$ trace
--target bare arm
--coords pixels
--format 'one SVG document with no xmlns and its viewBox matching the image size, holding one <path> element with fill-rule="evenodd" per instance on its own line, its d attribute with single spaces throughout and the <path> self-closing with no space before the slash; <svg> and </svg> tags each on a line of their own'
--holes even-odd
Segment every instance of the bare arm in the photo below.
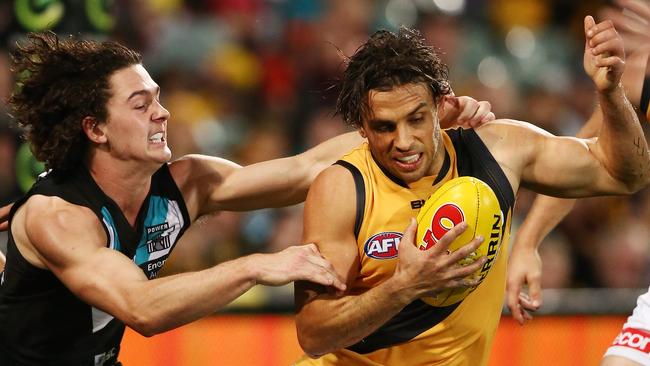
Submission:
<svg viewBox="0 0 650 366">
<path fill-rule="evenodd" d="M 172 163 L 170 169 L 184 196 L 192 217 L 221 210 L 232 211 L 241 211 L 272 207 L 286 206 L 300 202 L 305 199 L 309 186 L 318 173 L 333 163 L 346 152 L 360 144 L 363 140 L 357 132 L 351 132 L 331 139 L 301 154 L 286 158 L 271 160 L 243 167 L 224 159 L 200 155 L 190 155 Z"/>
<path fill-rule="evenodd" d="M 569 213 L 575 204 L 575 200 L 563 199 L 539 195 L 536 199 L 524 222 L 517 233 L 509 261 L 506 300 L 513 317 L 521 324 L 531 317 L 527 310 L 537 310 L 542 303 L 541 292 L 541 260 L 538 253 L 539 246 L 548 233 Z M 647 59 L 650 46 L 650 23 L 645 24 L 624 15 L 620 12 L 609 9 L 604 13 L 606 17 L 613 20 L 617 27 L 623 26 L 623 33 L 626 49 L 632 51 L 627 63 L 622 79 L 624 85 L 632 102 L 635 106 L 639 106 L 641 87 L 645 73 Z M 577 137 L 588 138 L 597 136 L 603 124 L 603 116 L 599 105 L 589 120 L 578 133 Z M 650 6 L 634 1 L 621 1 L 622 4 L 630 4 L 636 7 L 635 12 L 650 22 Z M 636 46 L 632 39 L 647 38 L 647 44 L 643 47 Z M 528 284 L 528 295 L 522 292 L 523 284 Z M 636 33 L 640 28 L 647 27 L 647 32 Z"/>
<path fill-rule="evenodd" d="M 0 271 L 1 273 L 4 269 L 5 263 L 6 263 L 6 259 L 3 253 L 1 251 L 0 254 Z"/>
<path fill-rule="evenodd" d="M 472 285 L 473 281 L 464 278 L 484 264 L 485 257 L 466 267 L 460 267 L 455 263 L 466 256 L 480 244 L 479 239 L 449 255 L 443 255 L 448 245 L 465 228 L 457 225 L 436 247 L 426 252 L 419 251 L 412 242 L 416 226 L 414 219 L 400 242 L 398 264 L 393 276 L 377 286 L 358 293 L 348 292 L 341 296 L 323 287 L 302 282 L 296 283 L 295 295 L 297 312 L 296 321 L 299 342 L 308 355 L 321 355 L 356 343 L 377 329 L 408 304 L 419 297 L 429 295 L 446 288 Z M 329 260 L 349 286 L 358 274 L 359 261 L 356 240 L 354 236 L 355 204 L 354 184 L 350 173 L 342 167 L 333 166 L 318 177 L 308 195 L 305 211 L 304 241 L 316 243 L 324 257 Z"/>
<path fill-rule="evenodd" d="M 148 280 L 139 267 L 121 253 L 105 247 L 106 237 L 98 219 L 89 209 L 71 204 L 54 197 L 34 196 L 17 212 L 12 223 L 12 230 L 19 249 L 28 261 L 37 266 L 51 271 L 77 296 L 85 302 L 111 314 L 142 334 L 148 336 L 174 328 L 210 314 L 229 303 L 256 284 L 280 285 L 299 279 L 314 281 L 323 284 L 344 288 L 330 265 L 322 258 L 313 245 L 289 248 L 279 253 L 266 255 L 258 254 L 233 260 L 202 271 L 182 274 L 158 279 Z"/>
<path fill-rule="evenodd" d="M 635 192 L 645 186 L 649 180 L 650 157 L 647 144 L 637 116 L 624 94 L 620 81 L 623 65 L 621 40 L 608 21 L 594 25 L 590 16 L 585 19 L 585 31 L 588 35 L 585 51 L 585 69 L 597 86 L 603 118 L 603 122 L 596 139 L 583 139 L 568 137 L 555 137 L 531 125 L 509 121 L 489 123 L 478 129 L 480 135 L 486 139 L 495 153 L 498 160 L 504 162 L 516 189 L 517 178 L 521 176 L 521 185 L 537 192 L 560 197 L 573 198 L 602 194 L 627 194 Z M 527 141 L 522 146 L 519 141 Z M 512 157 L 516 153 L 520 155 Z"/>
</svg>

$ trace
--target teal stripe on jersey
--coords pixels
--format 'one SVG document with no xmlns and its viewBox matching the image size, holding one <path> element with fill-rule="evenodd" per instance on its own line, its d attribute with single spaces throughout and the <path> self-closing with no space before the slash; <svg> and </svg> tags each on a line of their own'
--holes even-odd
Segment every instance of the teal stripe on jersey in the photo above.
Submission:
<svg viewBox="0 0 650 366">
<path fill-rule="evenodd" d="M 170 243 L 167 241 L 160 242 L 155 240 L 163 235 L 167 236 L 169 232 L 175 229 L 176 220 L 169 220 L 170 206 L 175 206 L 177 203 L 166 198 L 158 196 L 151 196 L 149 202 L 149 207 L 147 212 L 147 216 L 144 221 L 143 233 L 136 250 L 136 254 L 134 259 L 136 264 L 140 265 L 161 256 L 168 255 L 171 248 L 166 246 Z"/>
<path fill-rule="evenodd" d="M 109 248 L 119 251 L 121 250 L 121 246 L 114 221 L 107 208 L 102 206 L 101 213 L 103 217 L 103 221 L 109 232 Z"/>
</svg>

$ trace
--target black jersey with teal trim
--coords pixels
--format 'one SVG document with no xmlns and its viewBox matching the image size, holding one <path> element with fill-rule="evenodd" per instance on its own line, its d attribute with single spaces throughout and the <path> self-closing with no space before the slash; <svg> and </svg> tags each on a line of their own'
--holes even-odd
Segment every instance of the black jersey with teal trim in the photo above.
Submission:
<svg viewBox="0 0 650 366">
<path fill-rule="evenodd" d="M 17 249 L 11 233 L 9 233 L 6 266 L 0 281 L 0 365 L 113 365 L 116 361 L 125 327 L 121 321 L 108 314 L 81 301 L 64 286 L 52 272 L 35 267 L 26 261 Z M 10 220 L 18 208 L 32 195 L 57 196 L 73 204 L 88 207 L 96 214 L 106 233 L 107 247 L 122 253 L 134 261 L 150 280 L 155 277 L 179 239 L 190 224 L 190 220 L 184 200 L 169 171 L 169 167 L 165 164 L 153 175 L 150 190 L 137 216 L 135 228 L 130 225 L 115 202 L 100 189 L 84 166 L 67 176 L 53 172 L 39 179 L 29 192 L 15 204 L 11 211 Z"/>
</svg>

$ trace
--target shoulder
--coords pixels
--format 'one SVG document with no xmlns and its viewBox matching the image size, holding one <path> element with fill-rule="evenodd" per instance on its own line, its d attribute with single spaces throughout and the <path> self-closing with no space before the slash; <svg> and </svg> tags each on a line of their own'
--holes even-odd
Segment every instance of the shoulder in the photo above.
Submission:
<svg viewBox="0 0 650 366">
<path fill-rule="evenodd" d="M 531 123 L 523 121 L 511 119 L 497 119 L 481 126 L 475 129 L 476 133 L 482 137 L 485 135 L 498 134 L 503 135 L 504 133 L 513 134 L 537 134 L 550 135 L 550 133 Z"/>
<path fill-rule="evenodd" d="M 170 163 L 169 166 L 170 173 L 176 184 L 180 189 L 183 195 L 187 199 L 195 194 L 197 190 L 200 192 L 205 191 L 207 186 L 213 189 L 223 183 L 226 178 L 236 171 L 240 170 L 242 167 L 235 163 L 226 159 L 197 154 L 186 155 Z"/>
<path fill-rule="evenodd" d="M 180 185 L 189 181 L 195 180 L 210 179 L 220 176 L 225 176 L 232 172 L 241 168 L 241 166 L 233 162 L 226 159 L 198 154 L 190 154 L 182 157 L 170 163 L 169 164 L 170 173 L 176 182 Z"/>
<path fill-rule="evenodd" d="M 12 233 L 17 241 L 24 244 L 28 248 L 33 247 L 41 258 L 48 258 L 48 262 L 53 262 L 81 246 L 104 246 L 106 242 L 106 234 L 98 218 L 90 208 L 70 203 L 58 197 L 38 195 L 33 195 L 17 211 L 11 226 Z"/>
<path fill-rule="evenodd" d="M 99 220 L 95 214 L 90 208 L 70 203 L 59 197 L 52 196 L 34 195 L 28 199 L 25 203 L 19 210 L 24 212 L 23 216 L 27 233 L 42 234 L 61 232 L 85 232 L 92 228 L 100 226 Z"/>
<path fill-rule="evenodd" d="M 530 123 L 522 121 L 510 119 L 499 119 L 485 124 L 474 130 L 477 134 L 486 145 L 490 151 L 497 150 L 505 150 L 509 153 L 514 152 L 524 153 L 528 150 L 535 150 L 544 142 L 546 138 L 554 136 L 552 134 Z"/>
<path fill-rule="evenodd" d="M 314 199 L 321 200 L 326 200 L 328 205 L 335 205 L 339 206 L 346 205 L 351 199 L 354 203 L 355 188 L 355 184 L 352 173 L 348 168 L 338 164 L 334 164 L 324 170 L 318 175 L 310 188 L 307 200 L 312 202 Z"/>
</svg>

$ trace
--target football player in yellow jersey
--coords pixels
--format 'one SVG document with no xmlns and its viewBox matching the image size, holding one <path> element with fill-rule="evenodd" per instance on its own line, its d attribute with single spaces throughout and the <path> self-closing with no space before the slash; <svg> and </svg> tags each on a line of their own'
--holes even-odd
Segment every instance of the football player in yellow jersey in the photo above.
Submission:
<svg viewBox="0 0 650 366">
<path fill-rule="evenodd" d="M 484 257 L 463 268 L 455 263 L 479 245 L 481 238 L 476 238 L 456 252 L 448 254 L 445 247 L 465 229 L 463 223 L 452 228 L 434 248 L 422 253 L 414 247 L 415 216 L 423 200 L 440 184 L 456 176 L 471 175 L 486 181 L 497 194 L 506 222 L 502 229 L 507 233 L 510 212 L 519 186 L 560 197 L 579 197 L 603 194 L 627 194 L 637 191 L 649 182 L 650 155 L 639 121 L 620 84 L 625 62 L 622 41 L 611 22 L 597 23 L 589 15 L 585 20 L 584 69 L 596 85 L 604 123 L 597 139 L 587 140 L 554 136 L 525 122 L 509 120 L 497 120 L 475 129 L 441 130 L 438 119 L 439 103 L 449 91 L 446 69 L 432 48 L 426 45 L 418 32 L 403 28 L 396 34 L 386 31 L 377 32 L 351 57 L 343 78 L 337 109 L 345 121 L 357 127 L 368 141 L 319 175 L 310 190 L 305 208 L 304 241 L 315 243 L 345 281 L 347 288 L 343 293 L 325 287 L 304 282 L 297 283 L 295 291 L 297 311 L 296 322 L 299 342 L 309 357 L 303 357 L 297 365 L 486 365 L 500 315 L 505 287 L 505 264 L 507 259 L 507 234 L 486 280 L 460 303 L 445 307 L 431 307 L 419 299 L 448 288 L 473 286 L 477 279 L 465 277 L 486 263 Z"/>
</svg>

